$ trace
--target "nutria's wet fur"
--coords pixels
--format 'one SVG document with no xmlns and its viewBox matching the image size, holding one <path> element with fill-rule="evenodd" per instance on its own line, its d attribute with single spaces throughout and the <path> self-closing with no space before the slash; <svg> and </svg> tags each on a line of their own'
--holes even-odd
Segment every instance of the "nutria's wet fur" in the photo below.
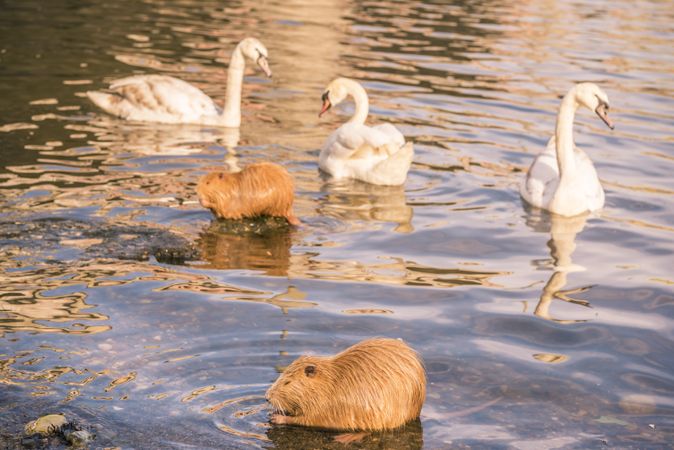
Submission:
<svg viewBox="0 0 674 450">
<path fill-rule="evenodd" d="M 270 216 L 283 217 L 292 225 L 300 225 L 300 220 L 291 212 L 294 199 L 294 186 L 293 179 L 284 168 L 276 164 L 264 162 L 249 165 L 241 171 L 233 173 L 223 172 L 212 172 L 202 177 L 199 181 L 197 187 L 197 192 L 201 205 L 211 210 L 216 217 L 227 219 L 240 219 L 246 217 Z"/>
<path fill-rule="evenodd" d="M 415 351 L 398 339 L 374 338 L 362 341 L 333 356 L 301 356 L 290 364 L 266 393 L 266 398 L 277 411 L 272 418 L 272 423 L 309 426 L 333 429 L 354 431 L 358 430 L 373 431 L 397 428 L 418 417 L 425 399 L 426 387 L 426 376 L 422 361 Z"/>
</svg>

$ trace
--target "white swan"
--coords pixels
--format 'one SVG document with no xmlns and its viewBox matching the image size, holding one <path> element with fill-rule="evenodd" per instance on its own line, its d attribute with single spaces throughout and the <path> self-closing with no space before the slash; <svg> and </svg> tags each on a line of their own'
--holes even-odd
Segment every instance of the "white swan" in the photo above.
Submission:
<svg viewBox="0 0 674 450">
<path fill-rule="evenodd" d="M 319 168 L 336 178 L 351 178 L 379 185 L 400 185 L 404 183 L 411 164 L 414 151 L 412 142 L 406 143 L 403 135 L 392 124 L 383 124 L 372 127 L 364 125 L 368 114 L 368 97 L 363 87 L 355 81 L 347 78 L 337 78 L 328 85 L 322 96 L 323 104 L 319 117 L 331 107 L 343 101 L 350 94 L 355 102 L 355 112 L 351 119 L 341 126 L 329 136 L 320 153 Z"/>
<path fill-rule="evenodd" d="M 589 157 L 580 149 L 575 146 L 573 136 L 573 123 L 576 110 L 582 105 L 592 110 L 613 130 L 614 126 L 608 117 L 609 103 L 607 95 L 594 83 L 580 83 L 571 88 L 563 99 L 557 118 L 555 135 L 550 140 L 545 150 L 534 159 L 520 190 L 521 196 L 532 205 L 563 216 L 572 216 L 588 211 L 594 211 L 603 207 L 605 195 L 595 169 Z"/>
<path fill-rule="evenodd" d="M 232 54 L 228 70 L 226 97 L 224 109 L 220 109 L 211 98 L 199 89 L 184 81 L 173 77 L 162 75 L 140 75 L 127 77 L 114 81 L 109 88 L 111 92 L 90 91 L 86 94 L 100 108 L 113 115 L 129 120 L 136 121 L 170 123 L 188 123 L 230 127 L 239 127 L 241 120 L 241 91 L 245 65 L 244 56 L 256 62 L 268 77 L 272 75 L 267 61 L 268 53 L 266 48 L 259 40 L 249 37 L 241 41 L 236 47 Z"/>
</svg>

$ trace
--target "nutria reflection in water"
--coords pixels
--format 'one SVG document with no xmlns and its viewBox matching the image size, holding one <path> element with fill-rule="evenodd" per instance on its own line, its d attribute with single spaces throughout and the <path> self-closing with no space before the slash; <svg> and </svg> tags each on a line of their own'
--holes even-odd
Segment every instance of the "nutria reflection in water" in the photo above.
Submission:
<svg viewBox="0 0 674 450">
<path fill-rule="evenodd" d="M 347 431 L 377 431 L 397 429 L 407 423 L 418 418 L 426 396 L 426 376 L 422 361 L 415 351 L 401 340 L 385 338 L 372 338 L 360 342 L 333 356 L 301 356 L 288 366 L 266 393 L 266 397 L 276 411 L 270 420 L 276 424 L 297 425 Z M 363 438 L 363 435 L 344 435 L 335 437 L 343 442 Z"/>
<path fill-rule="evenodd" d="M 354 447 L 345 444 L 335 439 L 336 435 L 343 432 L 323 430 L 314 428 L 298 427 L 283 427 L 275 426 L 266 431 L 267 438 L 273 443 L 273 448 L 277 450 L 313 450 L 317 449 L 332 450 L 344 450 Z M 423 448 L 423 428 L 420 420 L 416 419 L 395 430 L 387 431 L 371 432 L 363 438 L 356 448 L 373 448 L 391 450 L 419 450 Z"/>
<path fill-rule="evenodd" d="M 201 233 L 197 243 L 202 259 L 208 263 L 203 268 L 230 269 L 263 270 L 267 275 L 280 276 L 287 276 L 290 265 L 290 261 L 293 229 L 283 219 L 275 218 L 262 218 L 253 220 L 231 221 L 215 220 Z"/>
</svg>

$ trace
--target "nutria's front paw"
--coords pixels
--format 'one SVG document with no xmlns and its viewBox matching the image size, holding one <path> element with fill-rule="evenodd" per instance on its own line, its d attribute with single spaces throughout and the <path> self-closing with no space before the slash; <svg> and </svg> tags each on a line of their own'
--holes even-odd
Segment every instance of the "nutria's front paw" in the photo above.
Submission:
<svg viewBox="0 0 674 450">
<path fill-rule="evenodd" d="M 271 423 L 279 425 L 286 424 L 288 423 L 288 417 L 284 415 L 280 414 L 272 414 L 271 419 Z"/>
</svg>

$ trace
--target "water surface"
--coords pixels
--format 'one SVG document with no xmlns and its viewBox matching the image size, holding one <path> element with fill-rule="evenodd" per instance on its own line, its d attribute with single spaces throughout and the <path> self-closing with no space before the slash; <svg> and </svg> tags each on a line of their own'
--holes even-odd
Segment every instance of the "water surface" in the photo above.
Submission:
<svg viewBox="0 0 674 450">
<path fill-rule="evenodd" d="M 241 1 L 232 3 L 179 1 L 49 2 L 6 1 L 0 19 L 0 379 L 0 439 L 13 446 L 24 424 L 39 414 L 62 412 L 97 431 L 95 445 L 128 448 L 339 448 L 331 432 L 270 426 L 263 394 L 282 368 L 301 354 L 331 354 L 370 336 L 401 337 L 421 353 L 428 369 L 428 397 L 420 419 L 399 432 L 370 435 L 357 448 L 666 448 L 674 439 L 674 277 L 672 273 L 674 242 L 674 55 L 671 50 L 674 12 L 669 3 L 656 1 L 497 2 Z M 119 77 L 137 73 L 166 73 L 190 81 L 215 98 L 224 98 L 229 51 L 246 35 L 258 36 L 269 49 L 273 80 L 249 67 L 244 85 L 241 130 L 124 123 L 97 110 L 83 94 Z M 574 140 L 592 157 L 606 191 L 606 207 L 594 216 L 562 219 L 525 208 L 517 191 L 529 163 L 551 137 L 560 96 L 578 81 L 594 81 L 608 93 L 616 129 L 610 132 L 590 111 L 578 111 Z M 381 187 L 352 182 L 336 183 L 318 175 L 317 161 L 320 144 L 354 109 L 347 103 L 319 121 L 320 96 L 326 84 L 337 75 L 360 79 L 370 95 L 370 123 L 392 122 L 415 144 L 416 158 L 404 187 Z M 265 160 L 282 162 L 297 180 L 296 212 L 305 224 L 296 230 L 273 222 L 248 226 L 219 224 L 196 202 L 195 183 L 203 173 L 232 161 L 242 165 Z"/>
</svg>

